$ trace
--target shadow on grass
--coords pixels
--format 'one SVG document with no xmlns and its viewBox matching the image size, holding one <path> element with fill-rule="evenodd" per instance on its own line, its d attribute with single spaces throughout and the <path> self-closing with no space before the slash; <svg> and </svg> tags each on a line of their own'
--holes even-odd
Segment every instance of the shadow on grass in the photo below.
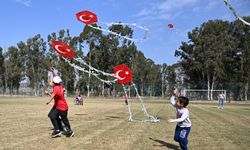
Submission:
<svg viewBox="0 0 250 150">
<path fill-rule="evenodd" d="M 80 116 L 89 115 L 87 114 L 76 114 L 74 115 Z"/>
<path fill-rule="evenodd" d="M 119 118 L 121 117 L 115 116 L 105 116 L 108 118 Z"/>
<path fill-rule="evenodd" d="M 151 140 L 159 143 L 163 145 L 152 145 L 155 146 L 164 146 L 170 149 L 177 150 L 178 150 L 179 146 L 169 143 L 166 142 L 161 140 L 155 139 L 154 139 L 150 137 L 149 139 Z"/>
</svg>

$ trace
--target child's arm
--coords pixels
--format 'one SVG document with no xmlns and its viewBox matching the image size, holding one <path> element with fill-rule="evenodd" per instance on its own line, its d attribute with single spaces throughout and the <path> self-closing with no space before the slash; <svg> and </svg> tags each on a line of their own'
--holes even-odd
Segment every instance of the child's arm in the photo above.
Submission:
<svg viewBox="0 0 250 150">
<path fill-rule="evenodd" d="M 176 108 L 176 103 L 175 96 L 173 94 L 170 99 L 170 101 L 174 108 L 175 106 Z"/>
<path fill-rule="evenodd" d="M 170 119 L 167 121 L 173 123 L 174 122 L 178 122 L 176 123 L 182 122 L 186 119 L 188 118 L 189 114 L 189 112 L 188 111 L 184 111 L 184 112 L 181 117 L 182 118 L 174 119 Z"/>
<path fill-rule="evenodd" d="M 50 96 L 53 94 L 49 92 L 50 91 L 45 90 L 45 94 L 49 95 Z"/>
<path fill-rule="evenodd" d="M 46 103 L 47 105 L 54 99 L 55 95 L 53 92 L 52 94 L 50 93 L 51 94 L 50 97 L 49 101 Z"/>
<path fill-rule="evenodd" d="M 176 102 L 175 98 L 176 96 L 177 90 L 176 88 L 173 92 L 173 93 L 170 99 L 171 104 L 175 107 L 176 107 Z"/>
<path fill-rule="evenodd" d="M 53 82 L 52 84 L 51 79 L 50 72 L 48 72 L 48 83 L 52 88 L 53 84 Z"/>
</svg>

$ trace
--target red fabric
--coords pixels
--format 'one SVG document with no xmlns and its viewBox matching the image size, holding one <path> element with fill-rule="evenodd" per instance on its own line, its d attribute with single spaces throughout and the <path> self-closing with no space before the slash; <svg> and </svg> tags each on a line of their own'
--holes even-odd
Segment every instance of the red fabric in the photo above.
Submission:
<svg viewBox="0 0 250 150">
<path fill-rule="evenodd" d="M 84 11 L 83 11 L 76 13 L 76 16 L 78 20 L 88 25 L 89 24 L 93 24 L 98 22 L 98 18 L 97 18 L 96 14 L 95 14 L 92 12 L 86 10 Z"/>
<path fill-rule="evenodd" d="M 173 24 L 168 24 L 168 28 L 173 28 L 174 27 Z"/>
<path fill-rule="evenodd" d="M 117 82 L 119 82 L 121 84 L 125 84 L 131 82 L 132 82 L 132 70 L 124 64 L 122 64 L 117 66 L 114 68 L 114 72 L 116 79 L 117 77 Z"/>
<path fill-rule="evenodd" d="M 56 51 L 60 56 L 71 59 L 74 57 L 74 50 L 65 43 L 60 41 L 52 41 L 52 49 Z"/>
<path fill-rule="evenodd" d="M 68 110 L 68 105 L 65 98 L 64 97 L 63 87 L 61 86 L 53 86 L 53 94 L 55 94 L 54 101 L 54 106 L 59 110 L 63 111 Z"/>
</svg>

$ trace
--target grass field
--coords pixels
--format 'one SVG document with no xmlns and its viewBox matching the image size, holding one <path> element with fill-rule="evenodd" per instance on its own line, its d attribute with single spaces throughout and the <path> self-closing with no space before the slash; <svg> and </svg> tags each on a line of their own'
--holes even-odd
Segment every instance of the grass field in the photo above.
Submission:
<svg viewBox="0 0 250 150">
<path fill-rule="evenodd" d="M 178 144 L 173 139 L 175 124 L 170 124 L 166 122 L 167 118 L 175 118 L 175 111 L 168 101 L 146 101 L 145 104 L 150 114 L 156 115 L 161 119 L 161 123 L 137 122 L 128 122 L 128 112 L 126 106 L 122 100 L 96 99 L 86 99 L 83 106 L 73 104 L 73 98 L 68 98 L 69 108 L 69 119 L 76 136 L 72 138 L 67 138 L 63 136 L 59 138 L 52 139 L 50 135 L 52 131 L 52 125 L 47 115 L 53 105 L 46 105 L 47 98 L 13 98 L 0 97 L 0 149 L 34 149 L 38 150 L 61 149 L 69 149 L 90 150 L 94 149 L 98 150 L 102 149 L 109 150 L 137 150 L 172 149 L 180 149 Z M 250 146 L 250 103 L 243 104 L 227 103 L 224 110 L 217 110 L 217 103 L 203 103 L 191 102 L 189 106 L 190 114 L 190 118 L 192 122 L 192 127 L 189 138 L 189 149 L 194 150 L 247 150 Z M 134 119 L 144 119 L 143 115 L 140 109 L 139 103 L 132 102 L 132 108 Z"/>
</svg>

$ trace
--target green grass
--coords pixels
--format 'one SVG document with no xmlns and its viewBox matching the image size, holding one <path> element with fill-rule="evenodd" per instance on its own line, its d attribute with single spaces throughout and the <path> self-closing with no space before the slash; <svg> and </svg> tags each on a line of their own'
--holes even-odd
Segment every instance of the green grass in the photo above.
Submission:
<svg viewBox="0 0 250 150">
<path fill-rule="evenodd" d="M 52 125 L 47 115 L 53 105 L 46 105 L 47 98 L 27 98 L 23 97 L 15 98 L 0 97 L 0 126 L 1 132 L 0 145 L 0 149 L 42 149 L 90 149 L 94 149 L 98 150 L 102 149 L 113 150 L 129 150 L 133 149 L 137 150 L 172 149 L 180 149 L 178 144 L 173 139 L 175 124 L 166 122 L 167 118 L 175 118 L 175 109 L 170 105 L 169 101 L 146 101 L 145 104 L 150 114 L 161 118 L 161 123 L 137 122 L 128 122 L 128 112 L 123 100 L 97 99 L 86 99 L 83 106 L 72 104 L 73 98 L 68 98 L 69 108 L 69 118 L 72 128 L 75 133 L 75 137 L 71 138 L 62 137 L 54 139 L 50 137 L 52 130 Z M 226 103 L 225 109 L 219 110 L 216 103 L 201 103 L 191 102 L 189 106 L 190 114 L 190 118 L 192 122 L 192 127 L 189 138 L 189 149 L 213 150 L 217 149 L 222 150 L 247 150 L 250 146 L 250 104 L 230 104 Z M 136 99 L 132 99 L 132 111 L 134 119 L 141 120 L 145 118 Z"/>
</svg>

